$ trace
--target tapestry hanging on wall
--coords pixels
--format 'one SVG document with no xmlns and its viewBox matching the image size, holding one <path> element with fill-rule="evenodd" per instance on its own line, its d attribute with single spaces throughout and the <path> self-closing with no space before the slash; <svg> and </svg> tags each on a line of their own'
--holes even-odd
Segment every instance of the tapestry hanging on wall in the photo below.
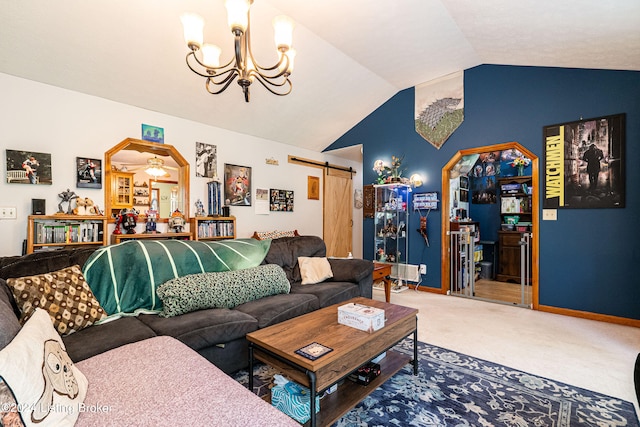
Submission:
<svg viewBox="0 0 640 427">
<path fill-rule="evenodd" d="M 620 208 L 625 206 L 625 176 L 624 171 L 625 113 L 548 126 L 543 127 L 544 159 L 544 176 L 543 209 L 569 208 Z"/>
<path fill-rule="evenodd" d="M 415 87 L 415 124 L 416 132 L 438 149 L 442 146 L 449 137 L 460 125 L 464 119 L 464 75 L 462 71 L 419 85 Z"/>
</svg>

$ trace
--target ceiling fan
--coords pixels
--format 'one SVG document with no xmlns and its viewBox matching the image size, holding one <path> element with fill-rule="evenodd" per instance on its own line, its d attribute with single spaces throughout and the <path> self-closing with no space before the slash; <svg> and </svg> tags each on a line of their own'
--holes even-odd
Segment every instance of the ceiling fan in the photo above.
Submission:
<svg viewBox="0 0 640 427">
<path fill-rule="evenodd" d="M 165 165 L 165 161 L 161 158 L 155 156 L 147 159 L 146 164 L 140 164 L 122 163 L 120 170 L 123 171 L 135 171 L 142 170 L 146 173 L 156 178 L 161 177 L 169 177 L 170 173 L 166 170 L 180 170 L 176 167 Z"/>
</svg>

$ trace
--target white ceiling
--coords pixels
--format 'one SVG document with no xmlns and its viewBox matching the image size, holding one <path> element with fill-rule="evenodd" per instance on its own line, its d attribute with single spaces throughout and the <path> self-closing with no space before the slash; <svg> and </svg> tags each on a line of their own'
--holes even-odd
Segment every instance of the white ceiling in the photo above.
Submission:
<svg viewBox="0 0 640 427">
<path fill-rule="evenodd" d="M 231 56 L 232 39 L 226 24 L 226 12 L 222 0 L 63 0 L 0 0 L 0 68 L 1 72 L 279 142 L 321 151 L 400 90 L 478 65 L 492 64 L 640 70 L 640 0 L 384 0 L 255 0 L 251 14 L 254 57 L 265 65 L 275 63 L 271 21 L 275 15 L 287 14 L 295 21 L 294 46 L 298 53 L 292 78 L 293 93 L 285 97 L 274 97 L 256 83 L 252 87 L 250 104 L 245 104 L 240 88 L 234 83 L 221 95 L 209 95 L 204 88 L 204 80 L 187 69 L 185 62 L 187 52 L 179 17 L 185 10 L 198 13 L 205 18 L 205 40 L 223 47 L 222 61 Z"/>
</svg>

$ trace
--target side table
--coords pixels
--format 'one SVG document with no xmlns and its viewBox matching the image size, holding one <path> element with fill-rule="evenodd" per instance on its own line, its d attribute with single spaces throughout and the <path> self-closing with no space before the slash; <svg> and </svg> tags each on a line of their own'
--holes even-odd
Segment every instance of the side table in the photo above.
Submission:
<svg viewBox="0 0 640 427">
<path fill-rule="evenodd" d="M 375 263 L 374 264 L 373 278 L 374 282 L 381 279 L 384 283 L 385 289 L 385 300 L 388 304 L 390 302 L 391 284 L 390 276 L 391 274 L 391 264 Z"/>
</svg>

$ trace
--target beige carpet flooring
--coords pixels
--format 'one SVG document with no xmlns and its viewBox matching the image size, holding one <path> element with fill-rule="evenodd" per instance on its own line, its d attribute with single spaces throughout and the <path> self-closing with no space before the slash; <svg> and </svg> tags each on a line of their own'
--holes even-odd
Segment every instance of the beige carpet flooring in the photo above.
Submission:
<svg viewBox="0 0 640 427">
<path fill-rule="evenodd" d="M 403 292 L 390 294 L 392 303 L 419 308 L 418 336 L 421 341 L 524 371 L 533 374 L 623 399 L 635 404 L 637 415 L 640 411 L 633 382 L 633 369 L 636 357 L 640 351 L 640 328 L 631 327 L 541 312 L 502 304 L 479 301 L 460 297 L 441 295 L 409 289 Z M 384 291 L 374 290 L 374 299 L 384 301 Z"/>
</svg>

